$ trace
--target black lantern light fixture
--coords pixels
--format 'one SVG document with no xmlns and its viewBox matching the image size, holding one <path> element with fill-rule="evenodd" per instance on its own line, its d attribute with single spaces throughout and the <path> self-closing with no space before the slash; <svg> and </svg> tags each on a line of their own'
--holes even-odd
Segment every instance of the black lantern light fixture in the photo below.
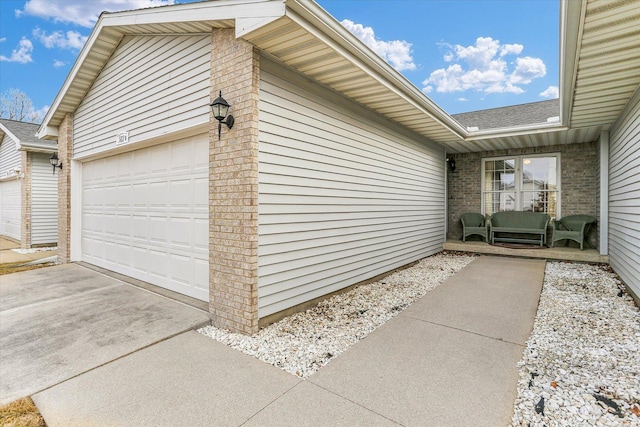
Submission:
<svg viewBox="0 0 640 427">
<path fill-rule="evenodd" d="M 452 173 L 455 172 L 456 168 L 456 163 L 454 159 L 452 158 L 447 158 L 446 160 L 448 164 L 449 168 Z"/>
<path fill-rule="evenodd" d="M 218 128 L 219 138 L 220 140 L 221 130 L 221 125 L 224 123 L 230 130 L 233 126 L 234 122 L 234 117 L 231 115 L 227 115 L 230 106 L 227 102 L 222 96 L 220 91 L 218 96 L 210 105 L 215 119 L 218 120 L 219 124 Z"/>
<path fill-rule="evenodd" d="M 63 167 L 62 162 L 61 160 L 60 162 L 56 152 L 54 152 L 52 156 L 50 158 L 50 164 L 52 165 L 53 169 L 53 173 L 55 176 L 55 172 L 56 168 L 60 168 L 62 170 Z"/>
</svg>

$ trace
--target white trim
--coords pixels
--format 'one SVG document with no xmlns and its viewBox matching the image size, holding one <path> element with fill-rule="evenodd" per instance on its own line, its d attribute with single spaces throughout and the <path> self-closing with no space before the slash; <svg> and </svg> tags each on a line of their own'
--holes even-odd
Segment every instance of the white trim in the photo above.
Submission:
<svg viewBox="0 0 640 427">
<path fill-rule="evenodd" d="M 71 184 L 70 225 L 70 261 L 75 262 L 82 260 L 81 256 L 82 252 L 81 244 L 82 196 L 82 163 L 72 159 L 70 163 Z"/>
<path fill-rule="evenodd" d="M 559 62 L 560 70 L 559 77 L 560 120 L 563 125 L 570 126 L 571 120 L 571 113 L 573 109 L 574 95 L 578 63 L 578 55 L 581 46 L 586 10 L 586 0 L 560 0 L 560 19 Z"/>
<path fill-rule="evenodd" d="M 511 159 L 515 160 L 514 184 L 515 202 L 515 211 L 521 211 L 523 207 L 523 203 L 522 196 L 525 191 L 521 189 L 522 180 L 523 158 L 533 158 L 556 157 L 557 201 L 556 218 L 561 218 L 561 201 L 562 197 L 561 180 L 561 153 L 557 152 L 551 153 L 524 154 L 492 157 L 485 157 L 481 158 L 481 214 L 486 215 L 485 199 L 484 195 L 485 181 L 485 165 L 487 161 L 491 161 Z"/>
<path fill-rule="evenodd" d="M 197 135 L 208 132 L 210 128 L 210 120 L 198 124 L 173 131 L 160 136 L 152 136 L 148 138 L 129 143 L 125 145 L 117 146 L 87 155 L 83 156 L 74 156 L 73 160 L 85 161 L 94 160 L 99 158 L 118 154 L 168 142 Z"/>
<path fill-rule="evenodd" d="M 600 160 L 600 202 L 599 247 L 600 255 L 604 256 L 608 255 L 609 237 L 608 217 L 609 209 L 609 131 L 602 131 L 600 135 Z"/>
</svg>

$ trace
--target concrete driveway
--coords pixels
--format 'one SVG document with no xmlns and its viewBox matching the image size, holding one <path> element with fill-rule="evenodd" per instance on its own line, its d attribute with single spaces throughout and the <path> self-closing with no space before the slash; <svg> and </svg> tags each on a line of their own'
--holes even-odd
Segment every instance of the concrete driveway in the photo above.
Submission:
<svg viewBox="0 0 640 427">
<path fill-rule="evenodd" d="M 62 265 L 0 276 L 0 385 L 0 405 L 41 391 L 126 355 L 184 332 L 209 323 L 208 313 L 136 287 L 76 264 Z"/>
</svg>

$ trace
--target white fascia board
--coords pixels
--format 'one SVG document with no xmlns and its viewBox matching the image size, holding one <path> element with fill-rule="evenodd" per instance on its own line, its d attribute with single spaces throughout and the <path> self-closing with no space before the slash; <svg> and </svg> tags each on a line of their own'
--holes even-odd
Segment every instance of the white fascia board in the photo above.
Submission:
<svg viewBox="0 0 640 427">
<path fill-rule="evenodd" d="M 283 0 L 228 0 L 222 1 L 203 2 L 123 12 L 114 13 L 105 15 L 105 25 L 112 26 L 154 24 L 166 24 L 184 22 L 215 21 L 243 18 L 261 18 L 273 16 L 284 16 L 285 5 Z"/>
<path fill-rule="evenodd" d="M 560 70 L 559 83 L 560 113 L 560 121 L 563 125 L 570 126 L 571 122 L 571 116 L 579 58 L 579 52 L 581 44 L 586 11 L 586 4 L 587 0 L 560 0 L 560 24 L 559 57 Z"/>
<path fill-rule="evenodd" d="M 241 38 L 246 36 L 252 32 L 282 17 L 284 15 L 274 15 L 276 16 L 258 17 L 244 17 L 236 19 L 236 34 L 235 32 L 236 38 Z M 284 13 L 284 6 L 283 11 Z"/>
<path fill-rule="evenodd" d="M 483 139 L 508 137 L 551 132 L 557 132 L 569 130 L 569 127 L 556 123 L 552 123 L 548 125 L 533 125 L 521 126 L 502 128 L 490 129 L 472 132 L 463 140 L 467 141 L 471 141 Z"/>
<path fill-rule="evenodd" d="M 50 121 L 59 108 L 61 102 L 76 76 L 92 47 L 98 38 L 103 26 L 103 18 L 106 14 L 102 13 L 99 19 L 80 52 L 72 68 L 48 111 L 35 135 L 40 139 L 57 139 L 58 133 L 58 126 L 50 126 Z"/>
<path fill-rule="evenodd" d="M 29 143 L 23 142 L 21 145 L 20 151 L 36 152 L 41 153 L 52 153 L 57 152 L 57 146 L 52 146 L 51 144 L 34 142 Z"/>
<path fill-rule="evenodd" d="M 462 140 L 468 134 L 466 129 L 420 91 L 401 74 L 392 67 L 378 55 L 313 1 L 305 0 L 287 0 L 287 16 L 318 39 L 355 64 L 372 77 L 433 119 Z"/>
<path fill-rule="evenodd" d="M 58 138 L 58 127 L 48 126 L 42 126 L 41 124 L 41 126 L 36 134 L 37 139 L 53 140 L 57 140 Z"/>
</svg>

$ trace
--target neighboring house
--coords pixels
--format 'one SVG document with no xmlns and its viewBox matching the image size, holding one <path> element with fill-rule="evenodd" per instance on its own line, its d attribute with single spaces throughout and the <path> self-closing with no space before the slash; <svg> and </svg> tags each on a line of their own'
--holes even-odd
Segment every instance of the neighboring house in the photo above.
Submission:
<svg viewBox="0 0 640 427">
<path fill-rule="evenodd" d="M 482 129 L 483 123 L 462 126 L 313 2 L 304 0 L 226 0 L 102 14 L 38 132 L 40 138 L 58 140 L 59 156 L 65 167 L 59 172 L 59 262 L 83 261 L 209 302 L 213 325 L 247 333 L 256 332 L 261 324 L 323 296 L 441 251 L 447 235 L 454 236 L 461 210 L 487 211 L 487 201 L 512 198 L 516 209 L 526 209 L 526 202 L 557 216 L 588 212 L 600 218 L 597 239 L 600 249 L 633 292 L 640 295 L 640 224 L 635 213 L 640 202 L 638 165 L 640 74 L 629 71 L 640 69 L 640 2 L 609 5 L 604 12 L 587 2 L 562 1 L 561 97 L 550 117 L 543 105 L 540 123 L 509 123 L 507 128 Z M 235 125 L 220 131 L 209 105 L 220 93 L 230 103 Z M 486 180 L 506 178 L 509 161 L 514 195 L 492 193 L 507 189 Z M 592 28 L 596 17 L 616 38 Z M 446 156 L 457 159 L 457 171 L 447 171 Z"/>
<path fill-rule="evenodd" d="M 19 241 L 24 249 L 39 246 L 48 246 L 55 245 L 57 241 L 58 223 L 57 178 L 52 175 L 52 167 L 49 159 L 57 149 L 55 141 L 39 140 L 35 135 L 40 125 L 5 119 L 0 119 L 0 235 Z"/>
</svg>

